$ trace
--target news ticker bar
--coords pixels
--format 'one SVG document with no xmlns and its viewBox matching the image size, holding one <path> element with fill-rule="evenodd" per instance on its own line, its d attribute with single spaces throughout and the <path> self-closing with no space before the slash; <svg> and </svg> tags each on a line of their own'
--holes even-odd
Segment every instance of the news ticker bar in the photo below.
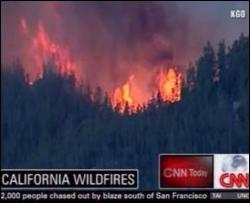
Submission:
<svg viewBox="0 0 250 203">
<path fill-rule="evenodd" d="M 108 200 L 106 201 L 115 200 L 140 200 L 144 202 L 148 200 L 160 201 L 161 200 L 190 200 L 194 201 L 196 200 L 200 201 L 207 200 L 249 200 L 249 192 L 243 191 L 233 191 L 227 192 L 215 191 L 211 192 L 207 191 L 123 191 L 62 191 L 55 191 L 49 190 L 49 191 L 19 190 L 13 191 L 1 191 L 1 200 L 17 200 L 21 201 L 32 200 L 41 201 L 47 200 L 51 201 L 56 200 L 67 200 L 71 202 L 74 201 L 95 200 Z"/>
<path fill-rule="evenodd" d="M 28 189 L 49 189 L 54 189 L 52 190 L 61 189 L 75 189 L 73 190 L 82 189 L 135 189 L 139 189 L 139 171 L 136 169 L 86 169 L 73 169 L 65 170 L 61 169 L 57 170 L 41 169 L 1 169 L 1 190 Z"/>
</svg>

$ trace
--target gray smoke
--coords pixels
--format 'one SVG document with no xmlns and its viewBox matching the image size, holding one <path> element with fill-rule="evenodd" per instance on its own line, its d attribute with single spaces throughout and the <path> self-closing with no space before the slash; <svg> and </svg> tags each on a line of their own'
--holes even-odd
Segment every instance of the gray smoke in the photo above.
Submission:
<svg viewBox="0 0 250 203">
<path fill-rule="evenodd" d="M 36 67 L 32 66 L 30 61 L 32 61 L 26 39 L 24 39 L 19 27 L 20 18 L 25 18 L 31 32 L 36 35 L 38 22 L 42 23 L 51 40 L 65 47 L 69 50 L 70 56 L 76 63 L 83 65 L 78 67 L 81 71 L 85 80 L 91 84 L 103 86 L 107 89 L 113 89 L 115 86 L 123 84 L 131 74 L 140 74 L 141 79 L 150 72 L 167 64 L 187 65 L 189 61 L 194 60 L 201 53 L 201 48 L 207 40 L 219 40 L 223 38 L 227 39 L 229 34 L 228 25 L 232 28 L 232 23 L 237 23 L 230 20 L 228 16 L 230 9 L 235 3 L 229 6 L 225 6 L 223 2 L 215 4 L 207 2 L 203 7 L 201 3 L 190 2 L 188 3 L 180 2 L 176 3 L 172 2 L 1 2 L 1 62 L 7 62 L 19 57 L 23 61 L 24 65 L 29 64 L 26 71 L 31 74 L 35 71 Z M 246 23 L 249 24 L 249 20 L 246 20 L 235 33 L 247 32 L 245 27 Z M 220 27 L 228 31 L 223 33 Z M 213 12 L 216 7 L 218 12 Z M 213 16 L 221 16 L 217 19 Z"/>
</svg>

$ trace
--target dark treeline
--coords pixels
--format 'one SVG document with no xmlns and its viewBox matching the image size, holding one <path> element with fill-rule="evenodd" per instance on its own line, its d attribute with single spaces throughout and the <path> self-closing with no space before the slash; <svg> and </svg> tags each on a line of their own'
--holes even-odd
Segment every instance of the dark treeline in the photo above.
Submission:
<svg viewBox="0 0 250 203">
<path fill-rule="evenodd" d="M 75 81 L 73 76 L 64 77 L 56 74 L 52 65 L 46 65 L 44 69 L 44 77 L 38 80 L 31 86 L 27 84 L 27 77 L 24 73 L 22 66 L 17 62 L 10 67 L 1 67 L 1 160 L 2 168 L 138 168 L 140 172 L 140 188 L 145 189 L 157 188 L 158 182 L 158 153 L 248 153 L 249 133 L 249 43 L 249 38 L 242 35 L 235 41 L 231 47 L 226 47 L 225 42 L 220 42 L 216 52 L 209 42 L 204 48 L 203 54 L 195 64 L 190 64 L 187 74 L 187 78 L 182 93 L 182 99 L 179 103 L 170 104 L 163 102 L 160 95 L 151 100 L 147 108 L 134 114 L 129 114 L 127 109 L 123 115 L 112 110 L 108 96 L 99 88 L 92 90 L 87 86 L 75 88 Z M 95 97 L 93 103 L 91 97 Z"/>
</svg>

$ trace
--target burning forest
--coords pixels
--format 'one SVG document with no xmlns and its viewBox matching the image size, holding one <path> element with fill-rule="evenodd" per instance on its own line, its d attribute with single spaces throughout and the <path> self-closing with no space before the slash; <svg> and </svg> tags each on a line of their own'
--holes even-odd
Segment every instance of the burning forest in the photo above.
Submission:
<svg viewBox="0 0 250 203">
<path fill-rule="evenodd" d="M 18 26 L 16 32 L 20 41 L 18 53 L 18 57 L 22 56 L 21 62 L 27 75 L 27 81 L 31 86 L 39 79 L 43 78 L 43 65 L 51 60 L 57 67 L 58 74 L 66 76 L 73 75 L 76 80 L 76 86 L 81 86 L 81 84 L 90 84 L 93 88 L 100 87 L 109 95 L 114 109 L 119 106 L 120 112 L 124 111 L 126 105 L 129 107 L 131 112 L 135 112 L 137 108 L 147 105 L 150 100 L 159 93 L 160 93 L 164 101 L 171 103 L 180 101 L 181 97 L 181 87 L 183 80 L 183 75 L 184 69 L 175 69 L 180 64 L 175 64 L 175 59 L 182 57 L 179 55 L 174 56 L 174 48 L 179 46 L 175 39 L 175 35 L 179 35 L 173 23 L 168 20 L 168 11 L 159 3 L 125 3 L 122 5 L 118 3 L 113 3 L 109 7 L 108 4 L 87 3 L 82 6 L 82 10 L 87 10 L 87 14 L 83 14 L 75 4 L 62 4 L 54 2 L 49 2 L 41 5 L 41 11 L 45 10 L 49 16 L 49 20 L 42 14 L 35 20 L 30 19 L 29 15 L 24 16 L 22 15 L 18 16 Z M 74 12 L 76 16 L 73 18 L 66 12 Z M 5 54 L 4 58 L 15 57 L 10 54 Z M 176 10 L 175 5 L 169 4 L 169 8 Z M 178 21 L 182 22 L 185 18 L 180 15 Z M 67 23 L 68 20 L 73 20 L 72 26 Z M 83 20 L 79 23 L 73 24 L 79 19 Z M 77 29 L 81 33 L 76 33 Z M 120 26 L 116 29 L 114 26 Z"/>
<path fill-rule="evenodd" d="M 163 67 L 157 68 L 152 66 L 152 68 L 157 70 L 148 75 L 149 79 L 147 80 L 141 78 L 139 82 L 135 74 L 130 75 L 128 79 L 121 87 L 117 87 L 110 91 L 109 92 L 113 108 L 119 108 L 121 114 L 125 109 L 126 105 L 129 107 L 131 112 L 135 112 L 138 107 L 143 105 L 147 106 L 148 101 L 159 92 L 165 102 L 169 102 L 171 103 L 180 101 L 181 97 L 181 89 L 182 75 L 173 67 L 169 67 L 167 63 Z M 29 32 L 29 28 L 25 19 L 21 17 L 20 22 L 20 28 L 24 36 L 23 37 L 28 39 L 28 45 L 30 52 L 30 57 L 34 62 L 33 67 L 38 67 L 37 74 L 34 78 L 28 78 L 27 81 L 31 86 L 37 80 L 43 78 L 43 66 L 45 62 L 51 60 L 57 68 L 56 69 L 59 75 L 66 76 L 73 75 L 76 80 L 76 86 L 80 87 L 80 83 L 84 83 L 84 71 L 80 72 L 79 69 L 85 69 L 76 64 L 70 56 L 69 50 L 65 47 L 52 41 L 51 40 L 45 30 L 43 25 L 40 22 L 37 27 L 37 31 L 33 37 Z M 144 83 L 142 89 L 140 84 Z M 139 72 L 137 75 L 141 73 L 139 68 Z M 144 90 L 146 86 L 147 90 Z M 147 95 L 149 96 L 142 96 Z"/>
</svg>

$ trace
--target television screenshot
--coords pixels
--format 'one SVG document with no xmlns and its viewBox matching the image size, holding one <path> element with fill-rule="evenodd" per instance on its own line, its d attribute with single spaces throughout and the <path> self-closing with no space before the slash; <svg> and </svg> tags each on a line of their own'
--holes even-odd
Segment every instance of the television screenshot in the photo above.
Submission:
<svg viewBox="0 0 250 203">
<path fill-rule="evenodd" d="M 61 200 L 70 202 L 95 201 L 165 201 L 207 200 L 214 201 L 235 200 L 240 201 L 249 200 L 249 1 L 57 1 L 1 1 L 1 201 L 52 201 Z"/>
</svg>

